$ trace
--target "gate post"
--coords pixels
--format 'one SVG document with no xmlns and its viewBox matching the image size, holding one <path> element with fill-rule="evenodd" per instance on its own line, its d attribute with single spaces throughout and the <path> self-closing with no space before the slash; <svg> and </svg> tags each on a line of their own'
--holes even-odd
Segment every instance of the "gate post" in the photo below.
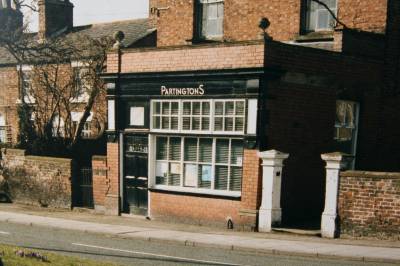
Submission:
<svg viewBox="0 0 400 266">
<path fill-rule="evenodd" d="M 258 228 L 259 232 L 270 232 L 273 225 L 280 225 L 282 216 L 281 211 L 280 201 L 281 193 L 281 179 L 282 175 L 283 161 L 289 157 L 289 155 L 275 150 L 269 150 L 271 151 L 260 152 L 259 156 L 262 160 L 263 171 L 262 184 L 262 199 L 261 206 L 259 212 L 259 217 Z"/>
<path fill-rule="evenodd" d="M 345 165 L 348 156 L 339 152 L 334 153 L 322 154 L 321 157 L 326 163 L 326 184 L 325 201 L 325 205 L 321 221 L 321 233 L 322 237 L 329 238 L 333 238 L 337 237 L 339 233 L 338 231 L 337 210 L 338 198 L 340 175 L 340 171 Z"/>
</svg>

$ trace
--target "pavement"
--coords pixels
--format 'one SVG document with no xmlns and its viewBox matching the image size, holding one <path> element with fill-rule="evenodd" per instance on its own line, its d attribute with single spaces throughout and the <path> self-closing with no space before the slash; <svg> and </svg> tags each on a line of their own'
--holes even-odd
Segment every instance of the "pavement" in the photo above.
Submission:
<svg viewBox="0 0 400 266">
<path fill-rule="evenodd" d="M 400 241 L 357 240 L 351 239 L 324 239 L 313 236 L 305 236 L 281 233 L 267 233 L 239 232 L 214 228 L 181 224 L 164 223 L 157 221 L 151 221 L 138 217 L 119 217 L 100 215 L 91 212 L 83 211 L 82 212 L 39 208 L 12 204 L 0 204 L 0 221 L 4 222 L 34 226 L 57 228 L 61 229 L 85 232 L 151 241 L 169 242 L 186 246 L 201 247 L 213 247 L 239 251 L 254 252 L 282 255 L 288 255 L 327 258 L 333 258 L 382 263 L 391 263 L 400 264 Z"/>
</svg>

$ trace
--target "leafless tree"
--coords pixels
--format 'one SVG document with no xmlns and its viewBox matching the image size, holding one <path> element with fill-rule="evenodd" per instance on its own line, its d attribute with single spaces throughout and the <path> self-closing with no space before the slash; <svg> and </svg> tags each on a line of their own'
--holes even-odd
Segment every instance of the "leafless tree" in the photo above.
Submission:
<svg viewBox="0 0 400 266">
<path fill-rule="evenodd" d="M 11 18 L 4 22 L 4 27 L 0 28 L 0 48 L 6 49 L 8 53 L 12 55 L 17 65 L 21 66 L 26 65 L 32 66 L 30 73 L 30 84 L 24 84 L 24 71 L 19 71 L 21 88 L 29 86 L 29 92 L 21 90 L 21 104 L 25 109 L 30 111 L 33 119 L 25 118 L 25 122 L 32 123 L 31 127 L 34 131 L 36 138 L 50 140 L 56 136 L 64 139 L 67 148 L 73 148 L 81 137 L 84 126 L 92 111 L 97 108 L 96 103 L 103 100 L 104 105 L 106 92 L 104 85 L 98 74 L 104 70 L 106 58 L 106 53 L 113 43 L 112 39 L 107 37 L 95 39 L 77 34 L 61 34 L 41 40 L 39 34 L 28 33 L 26 24 L 21 27 L 15 27 L 15 21 Z M 35 11 L 37 10 L 37 0 L 12 0 L 16 7 L 27 7 Z M 71 112 L 78 109 L 83 113 L 78 122 L 72 121 Z M 72 61 L 81 63 L 81 67 L 84 71 L 75 71 L 71 66 Z M 105 121 L 101 121 L 100 128 L 100 134 L 104 127 Z M 85 101 L 76 101 L 81 96 L 85 97 Z"/>
</svg>

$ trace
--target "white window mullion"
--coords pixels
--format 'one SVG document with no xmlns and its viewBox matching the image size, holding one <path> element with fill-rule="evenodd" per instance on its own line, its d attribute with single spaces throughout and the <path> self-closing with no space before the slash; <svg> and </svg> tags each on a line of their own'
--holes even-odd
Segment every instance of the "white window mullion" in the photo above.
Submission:
<svg viewBox="0 0 400 266">
<path fill-rule="evenodd" d="M 227 188 L 228 192 L 230 190 L 231 174 L 231 151 L 232 143 L 232 139 L 229 139 L 229 148 L 228 157 L 229 155 L 228 160 L 228 169 L 227 184 Z"/>
<path fill-rule="evenodd" d="M 213 140 L 212 149 L 212 167 L 211 184 L 211 189 L 214 190 L 215 190 L 215 178 L 216 170 L 215 172 L 216 164 L 216 139 L 214 136 Z"/>
<path fill-rule="evenodd" d="M 180 170 L 181 174 L 180 179 L 180 186 L 183 187 L 184 187 L 184 139 L 186 138 L 182 137 L 181 138 L 181 152 L 180 167 L 181 169 Z"/>
</svg>

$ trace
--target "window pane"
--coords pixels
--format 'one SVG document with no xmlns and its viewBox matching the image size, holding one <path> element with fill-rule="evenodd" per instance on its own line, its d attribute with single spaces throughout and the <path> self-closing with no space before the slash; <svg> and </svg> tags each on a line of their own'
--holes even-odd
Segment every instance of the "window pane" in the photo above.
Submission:
<svg viewBox="0 0 400 266">
<path fill-rule="evenodd" d="M 328 29 L 329 27 L 329 17 L 330 15 L 328 11 L 326 10 L 319 10 L 318 13 L 318 23 L 317 25 L 318 29 Z"/>
<path fill-rule="evenodd" d="M 173 137 L 170 138 L 169 156 L 169 160 L 178 161 L 182 160 L 181 159 L 181 138 Z"/>
<path fill-rule="evenodd" d="M 161 110 L 160 102 L 154 102 L 153 105 L 153 113 L 156 114 L 160 114 L 160 108 Z"/>
<path fill-rule="evenodd" d="M 174 163 L 170 163 L 169 176 L 169 185 L 174 186 L 180 186 L 180 173 L 177 172 L 177 166 L 179 169 L 180 163 L 179 165 Z"/>
<path fill-rule="evenodd" d="M 231 167 L 231 171 L 230 186 L 230 190 L 233 191 L 239 191 L 241 190 L 242 176 L 242 168 L 240 167 Z"/>
<path fill-rule="evenodd" d="M 233 131 L 233 119 L 232 117 L 229 117 L 225 118 L 225 131 Z"/>
<path fill-rule="evenodd" d="M 167 160 L 167 146 L 168 138 L 164 137 L 157 137 L 156 144 L 156 160 Z"/>
<path fill-rule="evenodd" d="M 185 184 L 183 185 L 190 187 L 196 187 L 198 184 L 198 165 L 196 164 L 185 164 L 185 181 L 184 179 Z"/>
<path fill-rule="evenodd" d="M 218 18 L 218 5 L 217 3 L 213 3 L 211 4 L 207 4 L 208 12 L 208 19 L 214 19 Z"/>
<path fill-rule="evenodd" d="M 225 114 L 228 115 L 233 115 L 234 113 L 234 102 L 229 101 L 231 102 L 226 102 L 225 105 Z"/>
<path fill-rule="evenodd" d="M 203 102 L 202 105 L 202 114 L 205 115 L 209 115 L 210 113 L 210 103 L 208 102 Z"/>
<path fill-rule="evenodd" d="M 215 115 L 223 115 L 223 113 L 224 103 L 222 102 L 215 102 Z"/>
<path fill-rule="evenodd" d="M 216 118 L 215 119 L 214 126 L 214 130 L 217 131 L 222 131 L 223 129 L 223 119 L 222 117 L 218 117 Z"/>
<path fill-rule="evenodd" d="M 171 120 L 171 129 L 174 130 L 178 130 L 179 122 L 179 121 L 178 117 L 172 117 Z"/>
<path fill-rule="evenodd" d="M 157 162 L 156 165 L 156 184 L 166 185 L 167 183 L 167 178 L 168 174 L 167 172 L 168 168 L 168 164 L 165 162 Z"/>
<path fill-rule="evenodd" d="M 212 162 L 212 150 L 213 140 L 211 139 L 200 139 L 199 142 L 199 162 Z"/>
<path fill-rule="evenodd" d="M 193 111 L 192 109 L 193 115 L 200 115 L 201 106 L 200 108 L 200 102 L 194 102 L 192 103 L 193 107 L 192 105 Z"/>
<path fill-rule="evenodd" d="M 162 117 L 162 129 L 170 129 L 169 124 L 170 118 L 168 117 Z"/>
<path fill-rule="evenodd" d="M 211 184 L 212 166 L 210 165 L 199 165 L 198 178 L 198 187 L 203 188 L 211 188 Z"/>
<path fill-rule="evenodd" d="M 189 102 L 184 102 L 183 105 L 183 115 L 190 115 L 191 113 L 191 103 Z"/>
<path fill-rule="evenodd" d="M 185 138 L 184 145 L 184 159 L 185 161 L 189 161 L 196 162 L 197 160 L 197 138 Z"/>
<path fill-rule="evenodd" d="M 190 124 L 191 120 L 190 117 L 183 117 L 182 121 L 183 125 L 182 123 L 182 129 L 185 130 L 190 130 Z"/>
<path fill-rule="evenodd" d="M 227 139 L 217 139 L 216 144 L 216 162 L 219 163 L 228 163 L 229 153 L 229 140 Z"/>
<path fill-rule="evenodd" d="M 240 101 L 236 102 L 236 115 L 244 115 L 244 103 L 243 101 Z"/>
<path fill-rule="evenodd" d="M 155 116 L 154 118 L 153 116 L 153 128 L 156 129 L 160 129 L 160 118 L 159 116 Z"/>
<path fill-rule="evenodd" d="M 227 190 L 228 178 L 228 167 L 224 166 L 216 166 L 215 173 L 215 189 L 220 190 Z"/>
<path fill-rule="evenodd" d="M 171 105 L 171 114 L 174 115 L 178 115 L 179 113 L 179 103 L 177 102 L 172 102 Z"/>
<path fill-rule="evenodd" d="M 243 161 L 243 141 L 241 140 L 232 140 L 231 145 L 231 164 L 240 165 L 242 165 Z"/>
<path fill-rule="evenodd" d="M 241 118 L 235 118 L 235 131 L 243 131 L 244 129 L 244 121 L 243 117 L 239 117 Z"/>
<path fill-rule="evenodd" d="M 210 119 L 207 117 L 203 117 L 202 120 L 202 126 L 201 130 L 209 130 L 210 128 Z"/>
<path fill-rule="evenodd" d="M 162 105 L 162 114 L 165 114 L 166 115 L 170 114 L 170 103 L 168 102 L 163 102 Z"/>
<path fill-rule="evenodd" d="M 196 117 L 192 118 L 192 130 L 200 130 L 200 119 L 199 117 Z"/>
</svg>

